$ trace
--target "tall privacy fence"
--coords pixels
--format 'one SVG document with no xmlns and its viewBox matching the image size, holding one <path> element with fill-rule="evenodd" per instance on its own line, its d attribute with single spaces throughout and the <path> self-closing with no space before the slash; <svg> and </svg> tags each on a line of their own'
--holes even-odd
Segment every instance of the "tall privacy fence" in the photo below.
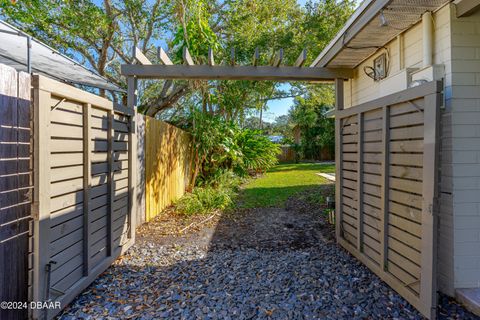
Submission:
<svg viewBox="0 0 480 320">
<path fill-rule="evenodd" d="M 29 281 L 32 265 L 32 247 L 30 243 L 32 234 L 31 217 L 32 184 L 31 139 L 31 104 L 30 75 L 22 72 L 17 73 L 15 69 L 0 64 L 0 301 L 28 301 L 28 292 L 31 285 Z M 28 310 L 12 310 L 0 309 L 0 319 L 25 319 Z"/>
<path fill-rule="evenodd" d="M 337 238 L 341 244 L 429 318 L 433 317 L 436 304 L 436 275 L 435 270 L 436 248 L 436 211 L 438 156 L 438 137 L 442 84 L 433 82 L 351 108 L 336 112 L 337 173 L 336 197 L 337 213 Z"/>
<path fill-rule="evenodd" d="M 0 295 L 1 301 L 57 301 L 64 307 L 114 261 L 117 257 L 134 243 L 135 226 L 158 215 L 164 208 L 183 195 L 188 179 L 190 152 L 190 136 L 181 130 L 158 120 L 147 118 L 101 97 L 45 77 L 18 73 L 10 67 L 0 65 Z M 24 311 L 0 309 L 0 319 L 24 319 L 29 316 L 35 319 L 52 318 L 60 309 Z"/>
</svg>

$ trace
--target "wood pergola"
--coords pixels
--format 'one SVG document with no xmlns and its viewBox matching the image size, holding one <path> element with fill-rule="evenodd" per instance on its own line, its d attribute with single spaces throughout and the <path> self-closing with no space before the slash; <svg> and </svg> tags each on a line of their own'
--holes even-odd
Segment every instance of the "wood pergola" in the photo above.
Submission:
<svg viewBox="0 0 480 320">
<path fill-rule="evenodd" d="M 271 64 L 267 66 L 258 66 L 259 56 L 259 50 L 256 49 L 252 59 L 252 64 L 248 66 L 235 64 L 235 49 L 231 50 L 229 65 L 216 65 L 213 50 L 209 49 L 208 64 L 204 65 L 195 64 L 186 46 L 183 52 L 183 65 L 175 65 L 162 48 L 158 48 L 157 57 L 161 64 L 153 64 L 138 48 L 134 47 L 133 54 L 135 64 L 121 65 L 121 74 L 127 77 L 128 93 L 127 106 L 134 109 L 137 105 L 137 83 L 139 79 L 178 80 L 240 80 L 263 81 L 296 81 L 319 82 L 335 82 L 336 90 L 336 110 L 343 110 L 343 84 L 344 80 L 353 78 L 353 69 L 320 67 L 304 67 L 306 56 L 306 50 L 302 51 L 293 66 L 283 66 L 283 49 L 279 50 L 273 58 Z"/>
</svg>

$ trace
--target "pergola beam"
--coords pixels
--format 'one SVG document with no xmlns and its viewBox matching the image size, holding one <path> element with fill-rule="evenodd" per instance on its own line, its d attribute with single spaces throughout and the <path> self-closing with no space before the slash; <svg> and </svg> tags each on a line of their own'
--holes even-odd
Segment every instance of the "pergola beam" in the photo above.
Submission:
<svg viewBox="0 0 480 320">
<path fill-rule="evenodd" d="M 272 64 L 272 66 L 277 67 L 279 67 L 283 59 L 283 55 L 284 53 L 283 49 L 279 49 L 274 57 Z"/>
<path fill-rule="evenodd" d="M 147 65 L 151 65 L 152 63 L 150 61 L 142 52 L 138 47 L 134 47 L 134 59 L 140 63 L 140 64 Z"/>
<path fill-rule="evenodd" d="M 307 51 L 308 50 L 304 49 L 299 56 L 296 61 L 294 65 L 296 67 L 302 67 L 304 64 L 306 60 L 307 56 Z"/>
<path fill-rule="evenodd" d="M 187 47 L 184 47 L 183 52 L 183 59 L 186 64 L 190 66 L 193 66 L 195 64 L 191 56 Z"/>
<path fill-rule="evenodd" d="M 214 57 L 214 53 L 212 48 L 209 48 L 208 57 L 208 63 L 210 66 L 214 66 L 215 64 Z"/>
<path fill-rule="evenodd" d="M 163 49 L 162 47 L 158 47 L 157 56 L 158 54 L 158 59 L 165 65 L 173 65 L 173 63 L 170 58 L 169 58 L 167 54 Z"/>
<path fill-rule="evenodd" d="M 258 49 L 258 46 L 255 50 L 252 61 L 252 65 L 255 66 L 257 66 L 260 59 L 259 47 Z"/>
<path fill-rule="evenodd" d="M 183 65 L 122 65 L 121 69 L 121 73 L 126 76 L 134 76 L 140 79 L 159 79 L 174 80 L 178 79 L 193 80 L 260 80 L 283 81 L 332 81 L 335 79 L 348 79 L 353 78 L 353 69 L 334 68 L 304 67 L 304 68 L 281 66 L 283 67 L 265 66 L 231 66 Z"/>
</svg>

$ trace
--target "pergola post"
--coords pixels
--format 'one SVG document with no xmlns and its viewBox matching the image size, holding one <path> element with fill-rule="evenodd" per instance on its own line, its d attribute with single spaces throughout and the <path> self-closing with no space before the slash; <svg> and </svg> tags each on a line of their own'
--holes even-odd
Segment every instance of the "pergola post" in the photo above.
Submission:
<svg viewBox="0 0 480 320">
<path fill-rule="evenodd" d="M 343 161 L 342 156 L 342 125 L 340 117 L 335 117 L 335 160 L 336 164 L 335 166 L 336 170 L 335 179 L 335 226 L 337 242 L 341 236 L 341 225 L 342 217 L 341 219 L 342 209 L 341 197 L 342 185 L 342 165 Z M 344 79 L 340 78 L 335 78 L 335 105 L 336 111 L 344 110 Z"/>
<path fill-rule="evenodd" d="M 129 76 L 128 78 L 127 76 L 127 107 L 130 109 L 135 109 L 137 105 L 137 92 L 138 82 L 137 78 L 133 76 Z"/>
</svg>

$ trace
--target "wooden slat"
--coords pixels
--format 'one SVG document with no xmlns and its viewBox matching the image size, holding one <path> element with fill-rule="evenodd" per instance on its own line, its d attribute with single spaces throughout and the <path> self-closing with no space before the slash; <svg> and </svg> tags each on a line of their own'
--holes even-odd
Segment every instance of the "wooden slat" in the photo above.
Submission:
<svg viewBox="0 0 480 320">
<path fill-rule="evenodd" d="M 411 247 L 391 237 L 389 237 L 388 245 L 390 249 L 394 250 L 398 253 L 405 257 L 409 260 L 413 262 L 418 265 L 420 265 L 421 261 L 421 253 Z"/>
<path fill-rule="evenodd" d="M 422 194 L 422 184 L 421 182 L 403 179 L 395 178 L 390 178 L 389 181 L 390 187 L 394 189 L 406 192 L 413 193 L 420 195 Z"/>
<path fill-rule="evenodd" d="M 398 203 L 417 208 L 422 208 L 422 197 L 411 193 L 408 193 L 391 189 L 389 192 L 389 196 L 390 200 Z"/>
<path fill-rule="evenodd" d="M 423 152 L 423 140 L 411 140 L 407 141 L 396 141 L 390 142 L 390 152 L 400 152 L 413 153 L 411 152 L 419 153 Z"/>
<path fill-rule="evenodd" d="M 424 119 L 423 118 L 423 113 L 419 112 L 416 112 L 412 113 L 395 116 L 392 116 L 390 120 L 390 128 L 394 128 L 406 126 L 419 125 L 423 124 Z"/>
<path fill-rule="evenodd" d="M 424 131 L 423 125 L 419 125 L 415 126 L 399 128 L 394 128 L 390 130 L 390 136 L 391 140 L 398 140 L 419 139 L 423 139 Z"/>
<path fill-rule="evenodd" d="M 401 204 L 393 202 L 389 203 L 389 211 L 397 215 L 416 222 L 420 223 L 421 221 L 421 210 Z"/>
</svg>

